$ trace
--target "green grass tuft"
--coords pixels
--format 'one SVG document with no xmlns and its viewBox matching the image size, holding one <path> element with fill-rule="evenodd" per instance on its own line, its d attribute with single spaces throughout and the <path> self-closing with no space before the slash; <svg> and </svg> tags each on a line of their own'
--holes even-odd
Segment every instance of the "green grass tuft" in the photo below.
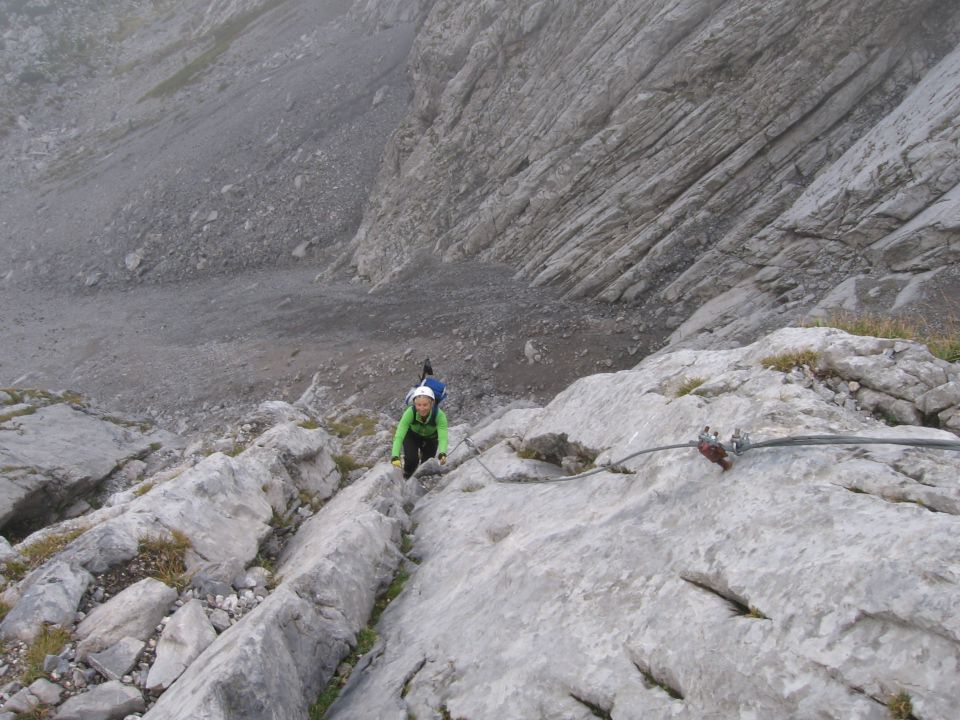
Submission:
<svg viewBox="0 0 960 720">
<path fill-rule="evenodd" d="M 37 408 L 33 406 L 20 409 L 1 414 L 0 415 L 0 424 L 4 423 L 17 417 L 32 415 L 37 412 Z"/>
<path fill-rule="evenodd" d="M 184 555 L 191 546 L 189 539 L 185 534 L 178 530 L 172 530 L 169 537 L 159 536 L 148 536 L 139 539 L 139 555 L 149 568 L 151 576 L 169 586 L 181 590 L 186 587 Z"/>
<path fill-rule="evenodd" d="M 819 353 L 810 349 L 782 353 L 766 357 L 760 360 L 760 364 L 766 368 L 786 373 L 791 371 L 793 368 L 807 366 L 814 370 L 819 360 Z"/>
<path fill-rule="evenodd" d="M 895 720 L 909 720 L 912 716 L 913 710 L 910 695 L 904 691 L 900 692 L 890 697 L 888 701 L 888 706 L 891 716 Z"/>
<path fill-rule="evenodd" d="M 15 559 L 7 561 L 4 566 L 6 575 L 8 579 L 15 582 L 20 580 L 29 572 L 37 568 L 58 552 L 62 551 L 67 545 L 86 531 L 86 526 L 55 534 L 48 535 L 30 543 L 22 548 L 19 552 L 23 559 Z"/>
<path fill-rule="evenodd" d="M 59 627 L 45 624 L 28 647 L 25 655 L 26 667 L 20 678 L 20 682 L 25 686 L 40 678 L 45 677 L 43 666 L 46 656 L 59 653 L 70 640 L 70 635 L 68 631 Z"/>
<path fill-rule="evenodd" d="M 143 496 L 155 487 L 155 482 L 149 481 L 151 482 L 146 482 L 137 487 L 132 493 L 137 497 Z"/>
<path fill-rule="evenodd" d="M 685 378 L 680 384 L 675 393 L 675 397 L 681 397 L 689 394 L 694 390 L 702 385 L 706 382 L 705 378 L 697 377 L 692 377 L 688 378 Z"/>
<path fill-rule="evenodd" d="M 345 454 L 333 456 L 334 463 L 340 475 L 341 480 L 340 485 L 342 487 L 346 485 L 350 472 L 361 467 L 362 467 L 352 456 Z"/>
<path fill-rule="evenodd" d="M 327 418 L 324 422 L 332 434 L 342 439 L 355 434 L 359 437 L 366 437 L 375 433 L 377 425 L 377 418 L 363 412 L 353 412 Z"/>
</svg>

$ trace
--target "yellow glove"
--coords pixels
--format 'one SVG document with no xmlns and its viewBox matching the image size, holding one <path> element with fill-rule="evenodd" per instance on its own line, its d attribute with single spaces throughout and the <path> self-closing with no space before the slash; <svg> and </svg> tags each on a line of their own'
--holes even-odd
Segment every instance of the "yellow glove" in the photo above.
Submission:
<svg viewBox="0 0 960 720">
<path fill-rule="evenodd" d="M 401 466 L 401 461 L 400 457 L 396 456 L 394 456 L 391 461 L 392 465 L 398 468 L 402 467 Z"/>
<path fill-rule="evenodd" d="M 444 465 L 446 461 L 447 455 L 446 457 L 446 453 L 441 453 L 437 456 L 440 464 L 440 465 Z"/>
</svg>

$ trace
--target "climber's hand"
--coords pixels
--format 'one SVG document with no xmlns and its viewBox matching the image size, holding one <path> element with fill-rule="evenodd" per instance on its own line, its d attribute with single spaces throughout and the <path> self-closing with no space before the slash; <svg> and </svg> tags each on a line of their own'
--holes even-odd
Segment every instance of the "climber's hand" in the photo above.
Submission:
<svg viewBox="0 0 960 720">
<path fill-rule="evenodd" d="M 391 460 L 392 465 L 398 468 L 402 467 L 401 466 L 401 460 L 399 456 L 394 456 Z"/>
<path fill-rule="evenodd" d="M 447 459 L 446 453 L 439 453 L 437 457 L 438 461 L 440 465 L 444 465 L 446 462 L 446 457 Z"/>
</svg>

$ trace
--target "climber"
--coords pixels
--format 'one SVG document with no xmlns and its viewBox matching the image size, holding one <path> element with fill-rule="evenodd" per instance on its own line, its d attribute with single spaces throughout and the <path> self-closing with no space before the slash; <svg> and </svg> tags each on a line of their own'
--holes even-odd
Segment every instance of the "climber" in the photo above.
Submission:
<svg viewBox="0 0 960 720">
<path fill-rule="evenodd" d="M 392 464 L 397 467 L 401 467 L 400 450 L 403 449 L 403 477 L 408 479 L 422 462 L 436 455 L 441 465 L 446 463 L 447 437 L 447 417 L 443 410 L 436 406 L 434 392 L 424 384 L 415 388 L 412 394 L 412 403 L 404 410 L 397 427 L 392 446 Z"/>
</svg>

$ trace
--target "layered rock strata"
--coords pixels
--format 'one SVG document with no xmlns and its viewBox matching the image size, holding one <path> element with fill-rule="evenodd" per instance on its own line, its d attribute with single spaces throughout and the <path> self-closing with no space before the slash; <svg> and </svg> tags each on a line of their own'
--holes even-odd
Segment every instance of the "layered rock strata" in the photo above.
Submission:
<svg viewBox="0 0 960 720">
<path fill-rule="evenodd" d="M 385 281 L 421 252 L 452 259 L 467 256 L 508 262 L 533 283 L 560 285 L 569 295 L 639 303 L 651 325 L 689 343 L 711 330 L 710 343 L 747 335 L 816 307 L 885 310 L 943 310 L 940 294 L 956 288 L 957 149 L 960 130 L 959 9 L 943 0 L 844 2 L 641 2 L 493 1 L 472 5 L 442 0 L 430 4 L 409 64 L 416 88 L 411 113 L 389 144 L 376 193 L 348 256 L 358 273 L 374 282 Z"/>
</svg>

